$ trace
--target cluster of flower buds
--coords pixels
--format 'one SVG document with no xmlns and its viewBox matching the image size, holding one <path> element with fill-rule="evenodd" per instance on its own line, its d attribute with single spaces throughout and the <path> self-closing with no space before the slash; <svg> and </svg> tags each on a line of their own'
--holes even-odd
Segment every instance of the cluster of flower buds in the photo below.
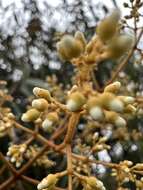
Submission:
<svg viewBox="0 0 143 190">
<path fill-rule="evenodd" d="M 55 162 L 54 162 L 48 158 L 47 152 L 46 152 L 43 154 L 37 159 L 36 160 L 33 164 L 35 166 L 44 166 L 45 168 L 49 168 L 55 165 Z M 41 149 L 41 147 L 36 146 L 38 145 L 33 145 L 32 147 L 32 145 L 28 147 L 26 153 L 25 151 L 25 155 L 24 155 L 27 160 L 29 160 L 33 157 L 37 155 L 37 154 Z"/>
<path fill-rule="evenodd" d="M 87 52 L 86 61 L 88 62 L 92 62 L 101 61 L 105 59 L 118 59 L 128 51 L 129 51 L 133 44 L 133 40 L 134 41 L 132 36 L 127 34 L 119 34 L 119 30 L 118 25 L 120 18 L 120 11 L 117 9 L 111 13 L 111 14 L 101 21 L 97 27 L 97 28 L 96 32 L 97 36 L 94 36 L 91 41 L 87 44 L 86 50 Z"/>
<path fill-rule="evenodd" d="M 116 178 L 121 184 L 126 182 L 133 181 L 134 181 L 134 180 L 136 176 L 131 173 L 131 168 L 133 165 L 133 163 L 131 161 L 125 160 L 119 163 L 119 167 L 116 169 L 112 169 L 112 176 L 116 176 Z"/>
<path fill-rule="evenodd" d="M 25 122 L 33 122 L 38 120 L 38 118 L 41 123 L 42 121 L 42 125 L 41 125 L 44 131 L 49 132 L 53 131 L 54 127 L 58 120 L 58 116 L 57 112 L 53 111 L 51 112 L 47 112 L 49 104 L 50 101 L 51 103 L 51 97 L 49 91 L 45 89 L 36 87 L 33 90 L 34 95 L 38 98 L 32 101 L 32 108 L 27 111 L 27 112 L 22 115 L 22 120 Z M 46 111 L 45 117 L 43 119 L 43 116 Z"/>
<path fill-rule="evenodd" d="M 129 96 L 120 96 L 116 94 L 119 92 L 121 86 L 120 82 L 117 81 L 105 87 L 104 92 L 102 93 L 97 93 L 93 96 L 89 96 L 87 101 L 87 99 L 83 94 L 82 92 L 76 91 L 72 92 L 68 94 L 68 99 L 66 105 L 66 106 L 68 110 L 73 112 L 80 111 L 83 109 L 81 108 L 87 109 L 88 112 L 92 118 L 96 121 L 101 121 L 106 120 L 106 121 L 115 125 L 118 127 L 121 127 L 126 126 L 126 121 L 122 116 L 121 118 L 121 114 L 125 116 L 126 117 L 129 115 L 133 115 L 136 111 L 136 109 L 133 104 L 134 104 L 135 100 L 133 97 Z"/>
<path fill-rule="evenodd" d="M 12 99 L 12 97 L 11 96 L 7 94 L 7 89 L 5 87 L 6 83 L 7 85 L 6 81 L 1 81 L 0 79 L 0 137 L 5 137 L 3 136 L 7 135 L 11 136 L 12 134 L 12 130 L 11 130 L 13 126 L 13 122 L 15 118 L 15 117 L 11 111 L 11 109 L 7 107 L 5 107 L 4 103 L 7 101 L 11 101 Z"/>
<path fill-rule="evenodd" d="M 97 131 L 93 136 L 94 144 L 94 146 L 92 148 L 92 152 L 96 152 L 100 151 L 104 149 L 108 149 L 107 150 L 111 148 L 110 146 L 106 144 L 106 142 L 108 139 L 106 136 L 102 137 L 99 138 L 98 135 Z"/>
<path fill-rule="evenodd" d="M 57 184 L 58 179 L 56 175 L 57 174 L 53 175 L 55 174 L 50 174 L 42 180 L 38 185 L 38 187 L 37 185 L 38 190 L 54 190 L 55 188 L 56 182 Z"/>
<path fill-rule="evenodd" d="M 15 117 L 11 112 L 12 111 L 8 108 L 2 108 L 0 109 L 1 113 L 0 126 L 0 137 L 2 137 L 6 135 L 11 135 L 12 130 L 11 132 L 11 130 L 13 126 L 13 121 Z"/>
<path fill-rule="evenodd" d="M 105 190 L 104 184 L 99 180 L 95 177 L 86 177 L 84 183 L 83 182 L 84 188 L 84 190 Z"/>
<path fill-rule="evenodd" d="M 27 148 L 27 145 L 25 144 L 22 144 L 18 145 L 14 145 L 10 146 L 8 150 L 7 155 L 8 156 L 10 157 L 10 161 L 13 163 L 15 163 L 16 167 L 19 168 L 23 162 L 24 160 L 23 156 Z"/>
<path fill-rule="evenodd" d="M 71 59 L 79 57 L 80 55 L 84 53 L 85 49 L 86 43 L 84 36 L 81 32 L 77 31 L 79 32 L 76 32 L 74 37 L 70 35 L 66 35 L 62 38 L 60 42 L 57 43 L 57 50 L 59 54 L 60 57 L 64 60 L 71 60 Z"/>
<path fill-rule="evenodd" d="M 116 94 L 119 90 L 121 85 L 118 81 L 111 84 L 110 84 L 106 87 L 105 88 L 103 93 L 99 94 L 96 96 L 91 97 L 87 102 L 87 109 L 92 118 L 97 121 L 101 121 L 105 119 L 106 121 L 115 125 L 118 127 L 121 127 L 126 125 L 126 121 L 122 116 L 121 118 L 120 114 L 131 114 L 135 113 L 136 109 L 132 104 L 133 104 L 135 100 L 133 97 L 127 96 L 117 96 Z"/>
<path fill-rule="evenodd" d="M 81 161 L 74 159 L 72 161 L 73 166 L 73 170 L 79 173 L 81 173 L 85 175 L 90 175 L 91 171 L 91 168 L 88 164 L 84 163 Z"/>
<path fill-rule="evenodd" d="M 60 56 L 63 60 L 71 60 L 71 59 L 80 57 L 82 55 L 83 58 L 87 64 L 92 63 L 98 62 L 107 59 L 118 59 L 128 51 L 129 51 L 132 46 L 134 41 L 132 36 L 127 34 L 120 34 L 119 28 L 120 12 L 117 8 L 112 13 L 101 21 L 97 27 L 96 32 L 96 33 L 88 44 L 86 44 L 86 41 L 83 34 L 80 32 L 76 32 L 74 37 L 70 35 L 65 35 L 57 45 L 57 50 Z"/>
</svg>

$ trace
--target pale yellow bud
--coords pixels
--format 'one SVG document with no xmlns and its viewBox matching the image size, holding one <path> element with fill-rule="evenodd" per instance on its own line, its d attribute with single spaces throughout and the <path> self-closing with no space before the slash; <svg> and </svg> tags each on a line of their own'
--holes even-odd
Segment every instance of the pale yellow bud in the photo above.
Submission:
<svg viewBox="0 0 143 190">
<path fill-rule="evenodd" d="M 69 35 L 65 35 L 61 40 L 61 41 L 57 43 L 57 50 L 61 58 L 65 60 L 68 60 L 79 57 L 84 51 L 84 47 L 85 48 L 83 44 L 83 40 L 82 42 L 80 38 L 80 41 L 79 39 L 75 39 L 75 38 Z M 79 35 L 78 36 L 79 38 Z"/>
<path fill-rule="evenodd" d="M 117 29 L 118 22 L 120 18 L 120 12 L 119 10 L 115 10 L 110 14 L 112 15 L 110 15 L 100 22 L 98 26 L 97 27 L 97 31 L 96 29 L 97 34 L 103 42 L 107 42 L 106 41 L 111 39 L 115 34 Z"/>
<path fill-rule="evenodd" d="M 37 187 L 38 190 L 45 190 L 43 189 L 50 190 L 54 190 L 55 188 L 55 186 L 58 180 L 56 176 L 57 175 L 51 174 L 50 174 L 40 182 Z"/>
<path fill-rule="evenodd" d="M 78 92 L 74 92 L 72 93 L 68 96 L 68 100 L 66 106 L 67 104 L 67 109 L 69 109 L 69 110 L 74 112 L 75 111 L 79 111 L 85 103 L 86 101 L 86 100 L 82 93 Z"/>
<path fill-rule="evenodd" d="M 22 121 L 26 122 L 30 122 L 35 120 L 40 116 L 40 112 L 36 109 L 33 108 L 33 109 L 28 110 L 27 112 L 23 114 L 21 120 L 22 118 Z"/>
<path fill-rule="evenodd" d="M 101 190 L 105 190 L 104 184 L 99 180 L 95 177 L 87 177 L 86 179 L 85 190 L 96 190 L 94 189 Z"/>
<path fill-rule="evenodd" d="M 113 124 L 114 124 L 118 127 L 122 127 L 126 126 L 126 121 L 116 113 L 111 111 L 105 111 L 106 122 L 107 121 Z"/>
<path fill-rule="evenodd" d="M 131 104 L 133 104 L 135 102 L 135 98 L 130 96 L 118 96 L 118 98 L 122 100 L 126 105 Z"/>
<path fill-rule="evenodd" d="M 43 111 L 48 108 L 48 102 L 43 98 L 38 98 L 40 99 L 36 99 L 32 101 L 32 107 L 35 107 L 33 108 L 40 110 L 38 111 Z"/>
<path fill-rule="evenodd" d="M 42 126 L 43 129 L 48 132 L 52 132 L 53 130 L 54 125 L 58 122 L 58 116 L 56 112 L 51 112 L 50 114 L 49 112 L 45 120 L 43 121 Z"/>
<path fill-rule="evenodd" d="M 106 93 L 101 94 L 99 98 L 100 98 L 100 101 L 103 107 L 106 109 L 118 112 L 123 112 L 124 108 L 124 104 L 120 99 L 116 98 L 117 97 L 113 94 L 108 92 L 104 92 Z"/>
<path fill-rule="evenodd" d="M 105 87 L 104 92 L 106 92 L 117 93 L 119 90 L 121 86 L 121 83 L 118 81 L 117 81 L 113 83 L 108 85 L 108 86 Z"/>
<path fill-rule="evenodd" d="M 33 90 L 34 95 L 39 98 L 43 98 L 47 100 L 47 101 L 51 101 L 51 97 L 49 91 L 45 89 L 37 87 L 36 86 Z"/>
<path fill-rule="evenodd" d="M 99 100 L 99 98 L 95 97 L 93 97 L 89 99 L 87 103 L 87 109 L 89 113 L 94 120 L 101 121 L 103 118 L 104 120 L 104 114 L 102 109 L 101 104 Z"/>
<path fill-rule="evenodd" d="M 133 37 L 132 37 L 128 35 L 119 35 L 121 36 L 117 36 L 112 39 L 108 47 L 108 51 L 107 49 L 109 56 L 109 58 L 117 59 L 127 52 L 128 51 L 129 51 L 133 44 Z"/>
</svg>

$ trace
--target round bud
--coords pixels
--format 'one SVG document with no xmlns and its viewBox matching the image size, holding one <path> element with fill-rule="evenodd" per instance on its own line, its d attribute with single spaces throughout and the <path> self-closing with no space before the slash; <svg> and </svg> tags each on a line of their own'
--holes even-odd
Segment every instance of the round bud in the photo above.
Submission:
<svg viewBox="0 0 143 190">
<path fill-rule="evenodd" d="M 34 95 L 39 98 L 43 98 L 47 100 L 48 101 L 52 100 L 51 99 L 51 97 L 49 91 L 45 89 L 37 87 L 36 86 L 33 90 Z"/>
<path fill-rule="evenodd" d="M 92 97 L 88 100 L 87 105 L 87 109 L 92 118 L 99 121 L 100 119 L 101 121 L 104 117 L 104 114 L 102 109 L 100 99 L 96 97 Z"/>
<path fill-rule="evenodd" d="M 58 44 L 57 42 L 57 50 L 61 58 L 65 60 L 68 60 L 79 57 L 83 52 L 84 50 L 83 42 L 79 41 L 81 40 L 76 39 L 73 37 L 69 35 L 65 35 L 61 40 Z"/>
<path fill-rule="evenodd" d="M 109 102 L 108 101 L 108 106 L 109 110 L 111 110 L 117 112 L 123 112 L 124 108 L 124 105 L 122 101 L 116 98 L 114 98 L 114 99 Z"/>
<path fill-rule="evenodd" d="M 82 93 L 78 92 L 74 92 L 70 94 L 68 98 L 67 104 L 66 105 L 68 110 L 75 112 L 73 111 L 79 111 L 85 103 L 86 101 L 86 100 Z"/>
<path fill-rule="evenodd" d="M 115 121 L 115 125 L 118 127 L 125 127 L 126 126 L 126 122 L 125 119 L 121 118 L 123 117 L 118 116 Z"/>
<path fill-rule="evenodd" d="M 32 101 L 32 107 L 34 107 L 34 108 L 39 110 L 40 111 L 45 111 L 43 110 L 47 109 L 48 105 L 48 102 L 43 98 L 38 98 L 40 99 L 36 99 Z"/>
<path fill-rule="evenodd" d="M 22 121 L 26 122 L 30 122 L 35 120 L 40 116 L 40 112 L 36 109 L 33 108 L 33 109 L 28 110 L 27 112 L 23 114 L 21 120 L 22 118 Z"/>
<path fill-rule="evenodd" d="M 42 126 L 43 129 L 48 132 L 52 132 L 53 130 L 54 125 L 58 122 L 58 116 L 56 112 L 51 112 L 50 114 L 49 112 L 45 120 L 43 121 Z"/>
<path fill-rule="evenodd" d="M 48 119 L 45 119 L 42 123 L 42 127 L 44 130 L 45 131 L 51 133 L 53 130 L 53 122 Z"/>
<path fill-rule="evenodd" d="M 101 108 L 102 107 L 94 106 L 96 107 L 92 107 L 89 111 L 89 113 L 94 120 L 96 120 L 100 121 L 104 118 L 104 114 Z"/>
</svg>

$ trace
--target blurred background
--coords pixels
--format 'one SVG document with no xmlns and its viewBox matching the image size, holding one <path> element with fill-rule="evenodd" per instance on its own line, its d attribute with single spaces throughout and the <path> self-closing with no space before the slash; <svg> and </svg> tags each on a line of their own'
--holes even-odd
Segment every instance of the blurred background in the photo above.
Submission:
<svg viewBox="0 0 143 190">
<path fill-rule="evenodd" d="M 9 93 L 14 97 L 14 101 L 9 105 L 17 116 L 18 120 L 25 109 L 25 107 L 28 103 L 28 98 L 32 93 L 33 86 L 39 86 L 48 88 L 48 82 L 47 77 L 49 76 L 56 75 L 59 82 L 66 86 L 71 81 L 71 77 L 74 71 L 72 65 L 65 62 L 61 62 L 56 51 L 56 43 L 66 33 L 74 34 L 75 31 L 79 30 L 83 32 L 88 40 L 90 39 L 95 32 L 96 24 L 112 9 L 116 7 L 121 9 L 123 16 L 128 15 L 128 12 L 123 5 L 124 1 L 122 0 L 0 0 L 0 80 L 6 80 Z M 109 155 L 107 152 L 102 153 L 98 156 L 102 159 L 106 157 L 107 161 L 111 159 L 115 162 L 126 159 L 132 160 L 135 162 L 143 162 L 143 145 L 142 140 L 136 141 L 136 142 L 132 139 L 121 144 L 119 141 L 113 142 L 113 148 Z M 141 92 L 143 88 L 142 84 L 143 78 L 143 66 L 137 67 L 131 64 L 126 68 L 126 72 L 129 76 L 129 79 L 131 83 L 129 87 L 132 88 L 132 83 L 138 83 Z M 97 80 L 101 86 L 109 79 L 111 69 L 118 63 L 108 62 L 104 65 L 101 65 L 98 71 L 95 71 Z M 137 128 L 142 132 L 143 119 L 135 119 L 130 122 L 131 126 Z M 111 187 L 112 178 L 105 182 L 109 189 L 115 189 L 115 186 Z M 106 169 L 101 166 L 95 169 L 101 171 L 98 173 L 105 173 Z M 128 22 L 132 25 L 132 20 Z M 108 177 L 108 173 L 106 173 L 105 177 Z M 134 62 L 134 56 L 131 61 Z"/>
</svg>

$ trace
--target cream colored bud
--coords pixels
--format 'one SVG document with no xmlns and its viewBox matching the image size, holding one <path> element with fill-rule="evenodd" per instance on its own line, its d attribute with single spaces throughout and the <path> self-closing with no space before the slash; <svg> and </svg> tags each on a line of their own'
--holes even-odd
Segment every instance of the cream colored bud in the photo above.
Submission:
<svg viewBox="0 0 143 190">
<path fill-rule="evenodd" d="M 121 117 L 119 115 L 115 121 L 115 125 L 118 127 L 125 127 L 126 126 L 126 122 L 125 119 L 124 119 Z"/>
<path fill-rule="evenodd" d="M 94 189 L 105 190 L 104 184 L 99 180 L 95 177 L 87 177 L 86 180 L 86 184 L 85 189 L 96 190 Z"/>
<path fill-rule="evenodd" d="M 42 123 L 42 127 L 44 130 L 45 131 L 51 133 L 53 130 L 53 122 L 48 119 L 45 119 Z"/>
<path fill-rule="evenodd" d="M 124 108 L 124 105 L 122 101 L 117 98 L 114 98 L 114 99 L 109 102 L 108 101 L 108 106 L 109 110 L 110 110 L 117 112 L 121 112 L 119 113 L 123 112 Z"/>
<path fill-rule="evenodd" d="M 118 96 L 118 98 L 122 100 L 126 105 L 131 104 L 133 104 L 135 102 L 135 98 L 130 96 Z"/>
<path fill-rule="evenodd" d="M 83 52 L 85 47 L 83 46 L 83 42 L 78 39 L 76 39 L 73 37 L 69 35 L 65 35 L 61 40 L 61 41 L 57 43 L 57 50 L 61 58 L 65 60 L 68 60 L 79 57 Z"/>
<path fill-rule="evenodd" d="M 33 90 L 34 95 L 39 98 L 43 98 L 47 100 L 47 101 L 51 101 L 51 97 L 49 91 L 45 89 L 37 87 L 36 86 Z"/>
<path fill-rule="evenodd" d="M 119 35 L 121 36 L 117 36 L 113 38 L 110 42 L 109 47 L 108 45 L 108 50 L 107 50 L 109 54 L 109 58 L 117 59 L 127 52 L 128 51 L 129 51 L 133 44 L 133 37 L 132 37 L 128 35 Z"/>
<path fill-rule="evenodd" d="M 97 107 L 92 107 L 89 111 L 89 113 L 94 120 L 100 121 L 104 119 L 104 114 L 102 109 L 100 108 L 102 107 L 95 106 Z"/>
<path fill-rule="evenodd" d="M 102 109 L 101 104 L 99 97 L 92 97 L 88 100 L 87 105 L 87 109 L 92 118 L 99 121 L 103 119 L 104 118 L 104 114 Z"/>
<path fill-rule="evenodd" d="M 36 99 L 32 101 L 32 107 L 34 107 L 34 108 L 39 110 L 40 111 L 45 111 L 43 110 L 47 109 L 48 105 L 48 102 L 43 98 L 38 98 L 40 99 Z"/>
<path fill-rule="evenodd" d="M 109 111 L 105 111 L 106 122 L 107 121 L 113 124 L 114 124 L 118 127 L 122 127 L 126 126 L 126 121 L 115 112 Z"/>
<path fill-rule="evenodd" d="M 52 113 L 48 113 L 47 118 L 43 121 L 42 126 L 43 129 L 48 132 L 52 132 L 53 130 L 54 125 L 58 122 L 58 116 L 56 112 L 50 112 Z"/>
<path fill-rule="evenodd" d="M 71 93 L 68 97 L 67 104 L 66 105 L 68 110 L 69 108 L 69 110 L 74 112 L 75 111 L 79 111 L 85 103 L 86 101 L 86 100 L 82 93 L 78 92 L 75 92 Z"/>
<path fill-rule="evenodd" d="M 54 190 L 56 184 L 58 180 L 56 176 L 57 175 L 51 174 L 50 174 L 40 182 L 37 187 L 38 190 L 43 190 L 41 189 L 45 190 L 44 189 L 50 190 Z"/>
<path fill-rule="evenodd" d="M 106 41 L 111 39 L 115 34 L 117 29 L 118 22 L 120 18 L 120 11 L 116 9 L 117 10 L 115 10 L 110 14 L 112 15 L 110 15 L 101 21 L 97 27 L 97 31 L 96 29 L 97 34 L 103 42 L 107 42 Z"/>
<path fill-rule="evenodd" d="M 28 110 L 27 112 L 23 114 L 21 120 L 22 118 L 22 121 L 26 122 L 30 122 L 35 120 L 40 116 L 40 112 L 37 110 L 33 108 L 33 109 Z"/>
<path fill-rule="evenodd" d="M 117 81 L 113 83 L 108 85 L 108 86 L 105 87 L 104 92 L 106 92 L 117 93 L 119 90 L 121 86 L 121 83 L 118 81 Z"/>
</svg>

